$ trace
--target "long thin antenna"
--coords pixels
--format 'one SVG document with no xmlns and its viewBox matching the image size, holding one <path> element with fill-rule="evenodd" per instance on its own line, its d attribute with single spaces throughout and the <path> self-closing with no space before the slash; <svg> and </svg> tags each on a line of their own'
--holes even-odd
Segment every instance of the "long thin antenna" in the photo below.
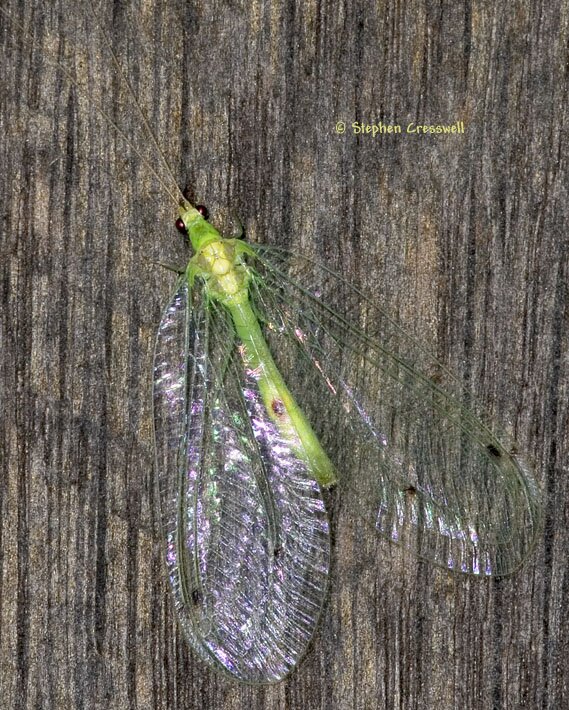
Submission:
<svg viewBox="0 0 569 710">
<path fill-rule="evenodd" d="M 113 48 L 109 37 L 100 20 L 94 5 L 93 0 L 87 0 L 87 3 L 104 40 L 108 51 L 110 55 L 121 80 L 127 88 L 130 95 L 135 105 L 140 118 L 157 153 L 163 166 L 175 185 L 177 183 L 174 174 L 162 151 L 148 119 L 129 80 L 127 75 L 124 71 Z M 183 194 L 180 190 L 180 195 L 185 199 Z"/>
<path fill-rule="evenodd" d="M 97 101 L 93 101 L 89 104 L 106 120 L 113 129 L 125 142 L 154 177 L 174 202 L 178 203 L 182 199 L 187 205 L 187 201 L 179 187 L 151 131 L 152 140 L 154 146 L 161 158 L 162 166 L 166 165 L 168 175 L 176 186 L 176 192 L 173 192 L 160 174 L 103 107 Z M 62 72 L 68 81 L 83 93 L 87 90 L 75 77 L 66 66 L 59 61 L 44 54 L 44 61 Z M 30 48 L 34 48 L 34 43 L 25 27 L 0 6 L 0 14 L 6 18 L 12 25 L 20 30 L 24 35 L 23 40 Z M 135 97 L 135 102 L 140 113 L 145 119 L 144 114 Z M 123 73 L 118 65 L 119 72 L 121 80 L 126 81 Z M 116 63 L 116 58 L 105 36 L 108 49 L 110 49 Z M 145 120 L 145 128 L 149 129 L 148 122 Z"/>
</svg>

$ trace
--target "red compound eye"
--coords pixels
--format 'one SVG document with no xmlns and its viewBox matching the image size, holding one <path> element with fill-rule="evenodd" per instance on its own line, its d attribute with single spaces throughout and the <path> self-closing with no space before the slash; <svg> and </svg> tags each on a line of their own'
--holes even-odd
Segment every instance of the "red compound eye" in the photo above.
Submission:
<svg viewBox="0 0 569 710">
<path fill-rule="evenodd" d="M 186 228 L 184 222 L 180 216 L 176 221 L 175 224 L 177 230 L 184 234 L 186 233 Z"/>
<path fill-rule="evenodd" d="M 196 210 L 200 213 L 203 218 L 207 220 L 209 216 L 209 214 L 207 208 L 203 205 L 196 205 Z"/>
</svg>

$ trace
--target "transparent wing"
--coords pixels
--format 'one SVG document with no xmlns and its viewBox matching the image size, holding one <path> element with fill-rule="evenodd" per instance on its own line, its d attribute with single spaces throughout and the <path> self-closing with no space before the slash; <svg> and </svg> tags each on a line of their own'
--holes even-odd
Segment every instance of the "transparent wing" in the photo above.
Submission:
<svg viewBox="0 0 569 710">
<path fill-rule="evenodd" d="M 154 368 L 155 439 L 162 519 L 167 548 L 167 565 L 179 620 L 192 646 L 201 658 L 245 682 L 272 682 L 282 679 L 297 663 L 313 633 L 326 593 L 329 562 L 329 536 L 328 521 L 321 493 L 306 467 L 294 454 L 289 443 L 281 438 L 264 406 L 254 378 L 242 363 L 229 316 L 213 303 L 203 303 L 198 293 L 189 294 L 186 279 L 182 279 L 163 315 L 157 337 Z"/>
<path fill-rule="evenodd" d="M 251 265 L 255 274 L 250 294 L 256 311 L 265 328 L 274 356 L 292 391 L 339 471 L 340 484 L 355 498 L 353 509 L 363 514 L 382 534 L 415 550 L 421 556 L 450 569 L 481 575 L 504 575 L 516 569 L 531 550 L 541 523 L 541 499 L 530 469 L 518 455 L 510 437 L 489 424 L 480 408 L 465 392 L 460 382 L 381 310 L 341 278 L 320 265 L 281 250 L 260 246 Z"/>
</svg>

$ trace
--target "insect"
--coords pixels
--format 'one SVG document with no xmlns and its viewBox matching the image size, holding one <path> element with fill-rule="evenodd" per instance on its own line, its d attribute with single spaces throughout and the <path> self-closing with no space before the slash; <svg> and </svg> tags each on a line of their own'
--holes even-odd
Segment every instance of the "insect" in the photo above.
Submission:
<svg viewBox="0 0 569 710">
<path fill-rule="evenodd" d="M 374 303 L 327 268 L 298 255 L 221 236 L 198 209 L 184 203 L 177 226 L 188 233 L 194 252 L 159 325 L 154 366 L 157 468 L 160 478 L 169 575 L 180 620 L 195 650 L 204 659 L 246 682 L 278 681 L 294 668 L 312 635 L 325 597 L 329 565 L 329 530 L 321 490 L 341 481 L 357 499 L 361 516 L 394 541 L 401 542 L 442 567 L 477 575 L 502 575 L 517 569 L 530 550 L 540 521 L 540 495 L 531 473 L 506 435 L 489 426 L 467 398 L 458 381 Z M 350 443 L 350 456 L 340 465 L 329 455 L 338 436 Z"/>
<path fill-rule="evenodd" d="M 440 566 L 475 575 L 501 575 L 514 571 L 530 553 L 541 524 L 541 498 L 532 474 L 508 436 L 492 425 L 455 376 L 392 320 L 377 304 L 324 265 L 297 253 L 223 237 L 208 220 L 205 212 L 182 200 L 177 226 L 188 235 L 194 254 L 180 276 L 158 327 L 153 371 L 156 464 L 167 571 L 179 620 L 195 652 L 207 663 L 240 681 L 258 683 L 278 682 L 295 668 L 311 639 L 325 600 L 330 568 L 330 535 L 324 491 L 337 484 L 342 495 L 353 496 L 360 520 Z"/>
</svg>

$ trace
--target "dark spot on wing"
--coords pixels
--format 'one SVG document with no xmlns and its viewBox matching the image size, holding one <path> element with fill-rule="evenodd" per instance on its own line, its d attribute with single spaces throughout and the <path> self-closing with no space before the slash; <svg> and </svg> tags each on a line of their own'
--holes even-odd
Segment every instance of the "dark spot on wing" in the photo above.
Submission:
<svg viewBox="0 0 569 710">
<path fill-rule="evenodd" d="M 201 604 L 202 600 L 202 595 L 198 588 L 194 588 L 191 593 L 191 597 L 192 603 L 195 606 Z"/>
<path fill-rule="evenodd" d="M 494 445 L 490 444 L 486 446 L 486 447 L 486 448 L 489 454 L 493 457 L 498 459 L 501 458 L 502 454 L 500 450 Z"/>
</svg>

